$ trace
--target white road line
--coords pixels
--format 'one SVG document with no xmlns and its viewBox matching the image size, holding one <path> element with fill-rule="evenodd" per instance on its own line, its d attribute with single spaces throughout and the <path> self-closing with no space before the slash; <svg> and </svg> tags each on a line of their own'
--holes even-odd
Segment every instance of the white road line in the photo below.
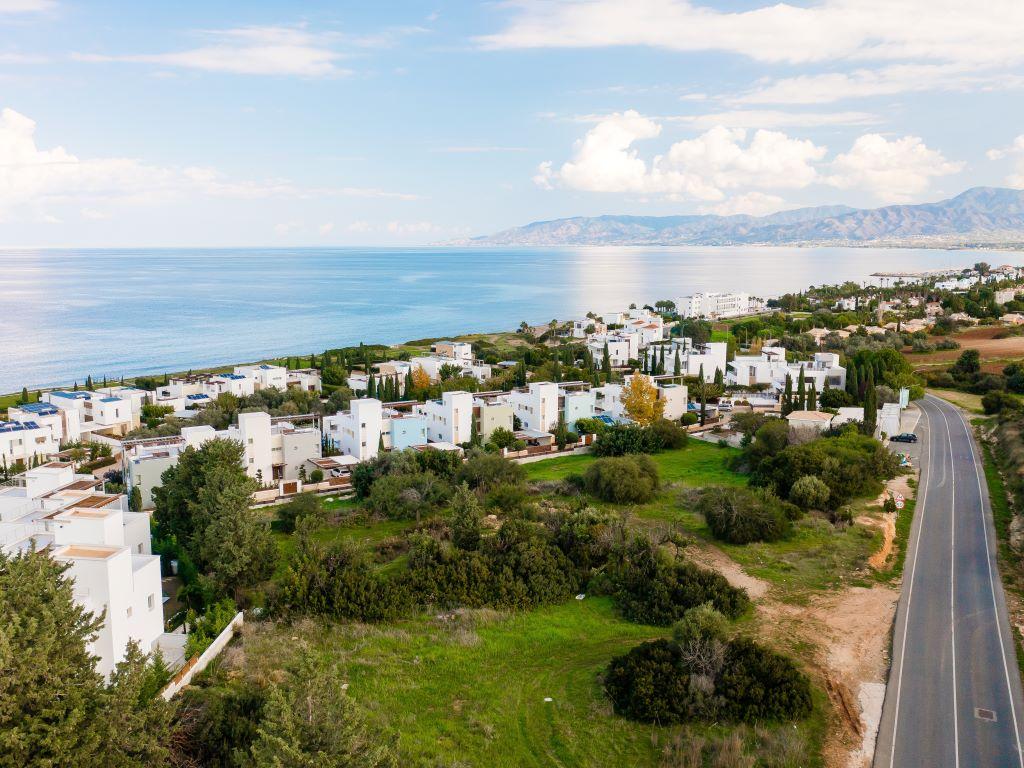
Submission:
<svg viewBox="0 0 1024 768">
<path fill-rule="evenodd" d="M 956 621 L 955 606 L 955 570 L 956 562 L 955 543 L 956 481 L 950 428 L 943 409 L 940 405 L 939 410 L 946 427 L 950 461 L 951 508 L 950 589 L 950 611 L 951 623 L 950 627 L 952 656 L 953 702 L 955 758 L 955 765 L 959 767 L 959 742 L 956 661 L 955 626 Z"/>
<path fill-rule="evenodd" d="M 958 410 L 956 411 L 967 433 L 969 445 L 978 485 L 985 545 L 986 559 L 991 593 L 997 626 L 997 634 L 999 641 L 1003 664 L 1008 696 L 1010 703 L 1020 767 L 1024 768 L 1024 752 L 1021 747 L 1021 742 L 1017 717 L 1015 709 L 1014 697 L 1000 619 L 1001 612 L 996 598 L 996 593 L 988 533 L 988 519 L 985 513 L 985 499 L 987 495 L 982 486 L 978 460 L 974 446 L 974 441 L 966 421 L 962 413 Z"/>
<path fill-rule="evenodd" d="M 915 512 L 918 516 L 917 533 L 915 539 L 913 556 L 911 562 L 907 600 L 899 661 L 899 670 L 897 676 L 896 698 L 889 766 L 893 768 L 896 749 L 898 724 L 899 719 L 903 671 L 905 664 L 905 655 L 907 638 L 913 594 L 914 578 L 916 574 L 921 531 L 924 526 L 924 516 L 926 512 L 926 501 L 928 489 L 928 482 L 923 482 L 924 487 L 918 505 L 915 501 Z M 922 406 L 921 413 L 927 427 L 928 439 L 926 451 L 928 459 L 923 465 L 919 482 L 924 480 L 926 470 L 930 481 L 931 469 L 931 429 L 930 418 Z"/>
</svg>

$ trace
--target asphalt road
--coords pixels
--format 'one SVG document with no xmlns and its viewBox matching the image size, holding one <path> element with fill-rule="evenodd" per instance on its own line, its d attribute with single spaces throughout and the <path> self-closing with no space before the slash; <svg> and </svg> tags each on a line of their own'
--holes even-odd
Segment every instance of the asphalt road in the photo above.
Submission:
<svg viewBox="0 0 1024 768">
<path fill-rule="evenodd" d="M 929 396 L 918 404 L 924 413 L 916 429 L 921 441 L 911 449 L 921 463 L 922 475 L 893 637 L 893 658 L 875 751 L 874 768 L 957 768 L 1024 768 L 1021 741 L 1024 702 L 1003 592 L 996 564 L 996 542 L 980 452 L 960 411 L 944 401 Z"/>
</svg>

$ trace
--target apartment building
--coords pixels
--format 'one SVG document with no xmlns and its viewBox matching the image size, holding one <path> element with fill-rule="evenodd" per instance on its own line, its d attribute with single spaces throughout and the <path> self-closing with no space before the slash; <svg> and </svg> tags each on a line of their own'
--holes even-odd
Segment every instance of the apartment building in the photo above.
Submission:
<svg viewBox="0 0 1024 768">
<path fill-rule="evenodd" d="M 513 432 L 514 422 L 514 411 L 510 405 L 500 400 L 489 399 L 474 397 L 473 405 L 478 434 L 481 442 L 486 443 L 497 429 L 501 428 Z"/>
<path fill-rule="evenodd" d="M 504 397 L 504 403 L 510 407 L 515 418 L 517 418 L 524 429 L 540 432 L 550 432 L 557 427 L 560 410 L 560 392 L 558 384 L 551 382 L 532 382 L 525 388 L 513 390 Z"/>
<path fill-rule="evenodd" d="M 64 423 L 72 423 L 77 419 L 79 433 L 94 432 L 110 436 L 120 436 L 138 427 L 141 422 L 141 408 L 148 395 L 146 391 L 128 387 L 110 387 L 95 391 L 70 391 L 56 390 L 42 393 L 42 402 L 47 403 L 62 411 L 76 411 L 78 415 L 62 417 Z"/>
<path fill-rule="evenodd" d="M 610 362 L 613 367 L 623 367 L 628 365 L 630 361 L 639 359 L 642 334 L 630 333 L 610 332 L 612 333 L 597 334 L 588 338 L 587 346 L 594 358 L 599 364 L 603 360 L 604 350 L 607 345 Z"/>
<path fill-rule="evenodd" d="M 676 300 L 677 311 L 682 318 L 699 318 L 716 319 L 739 316 L 764 311 L 764 304 L 761 300 L 744 293 L 696 293 Z"/>
<path fill-rule="evenodd" d="M 455 446 L 470 442 L 472 437 L 473 397 L 471 393 L 459 391 L 442 392 L 442 398 L 435 400 L 430 400 L 425 403 L 414 406 L 414 413 L 424 416 L 427 422 L 427 435 L 429 442 L 449 443 Z"/>
<path fill-rule="evenodd" d="M 323 429 L 325 437 L 333 443 L 336 448 L 346 455 L 352 456 L 361 461 L 376 457 L 380 447 L 384 416 L 381 401 L 373 398 L 360 398 L 351 400 L 349 409 L 323 418 Z"/>
<path fill-rule="evenodd" d="M 0 421 L 0 463 L 9 468 L 19 463 L 26 467 L 47 457 L 59 449 L 59 445 L 54 439 L 50 429 L 32 420 L 22 421 Z"/>
<path fill-rule="evenodd" d="M 806 384 L 813 384 L 819 393 L 824 389 L 826 381 L 831 388 L 846 388 L 846 369 L 839 364 L 840 358 L 838 354 L 829 352 L 818 352 L 809 360 L 794 362 L 786 362 L 785 349 L 781 347 L 767 347 L 757 356 L 738 356 L 730 363 L 726 378 L 728 383 L 739 386 L 759 386 L 767 385 L 777 391 L 784 390 L 787 376 L 796 384 L 803 369 Z"/>
<path fill-rule="evenodd" d="M 241 365 L 233 367 L 233 373 L 253 380 L 254 391 L 269 389 L 275 389 L 283 391 L 287 388 L 290 372 L 283 366 L 267 364 L 251 364 L 249 365 Z"/>
<path fill-rule="evenodd" d="M 727 370 L 727 361 L 728 345 L 724 342 L 711 342 L 703 344 L 695 344 L 691 338 L 684 337 L 672 339 L 665 351 L 665 363 L 666 373 L 673 374 L 677 355 L 680 362 L 680 374 L 689 377 L 697 377 L 703 369 L 705 382 L 713 382 L 717 371 L 721 371 L 724 377 Z M 648 351 L 653 358 L 654 350 Z M 661 351 L 659 347 L 658 354 L 660 359 Z"/>
<path fill-rule="evenodd" d="M 89 475 L 76 475 L 70 462 L 51 462 L 17 476 L 14 483 L 0 489 L 0 551 L 10 554 L 37 550 L 70 565 L 67 575 L 74 581 L 73 594 L 77 603 L 98 616 L 104 615 L 103 623 L 89 650 L 98 657 L 97 670 L 108 676 L 124 655 L 129 641 L 137 641 L 144 653 L 152 650 L 164 631 L 159 557 L 151 554 L 149 514 L 129 512 L 126 497 L 100 492 L 101 481 Z"/>
<path fill-rule="evenodd" d="M 579 339 L 586 338 L 592 335 L 597 334 L 603 334 L 607 333 L 607 325 L 600 320 L 587 318 L 574 320 L 570 332 L 570 337 Z"/>
<path fill-rule="evenodd" d="M 574 430 L 576 424 L 580 419 L 593 418 L 596 414 L 596 403 L 597 397 L 594 391 L 590 389 L 575 389 L 571 390 L 560 388 L 561 408 L 568 429 Z"/>
<path fill-rule="evenodd" d="M 21 423 L 34 422 L 48 430 L 54 443 L 58 445 L 79 441 L 81 437 L 80 411 L 76 409 L 60 409 L 48 402 L 38 402 L 8 407 L 8 421 Z"/>
<path fill-rule="evenodd" d="M 391 450 L 402 450 L 427 444 L 428 440 L 427 430 L 428 422 L 426 417 L 416 413 L 400 411 L 393 409 L 385 409 L 382 424 L 382 437 L 385 448 Z"/>
</svg>

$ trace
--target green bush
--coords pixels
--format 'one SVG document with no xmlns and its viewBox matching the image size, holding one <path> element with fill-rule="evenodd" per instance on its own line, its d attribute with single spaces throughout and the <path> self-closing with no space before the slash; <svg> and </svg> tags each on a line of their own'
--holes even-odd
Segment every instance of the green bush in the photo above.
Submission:
<svg viewBox="0 0 1024 768">
<path fill-rule="evenodd" d="M 709 487 L 703 491 L 695 507 L 704 517 L 715 538 L 734 544 L 745 544 L 757 541 L 776 541 L 788 535 L 790 531 L 789 520 L 778 499 L 767 494 L 744 488 Z"/>
<path fill-rule="evenodd" d="M 594 455 L 602 457 L 636 454 L 652 453 L 659 449 L 653 433 L 649 429 L 632 424 L 628 425 L 617 425 L 606 427 L 604 431 L 599 434 L 592 448 Z"/>
<path fill-rule="evenodd" d="M 802 509 L 807 510 L 813 509 L 822 510 L 827 509 L 830 493 L 828 485 L 815 475 L 805 475 L 796 480 L 790 489 L 789 500 Z"/>
<path fill-rule="evenodd" d="M 466 460 L 459 468 L 456 474 L 456 482 L 465 483 L 472 489 L 482 488 L 486 490 L 499 485 L 521 485 L 525 483 L 526 474 L 524 468 L 520 465 L 510 461 L 497 454 L 489 453 L 477 449 L 470 452 Z"/>
<path fill-rule="evenodd" d="M 203 614 L 197 617 L 194 613 L 190 613 L 186 621 L 189 631 L 185 646 L 185 658 L 191 658 L 201 655 L 228 625 L 237 613 L 237 608 L 234 602 L 228 598 L 209 606 Z"/>
<path fill-rule="evenodd" d="M 659 478 L 657 466 L 648 456 L 642 455 L 625 456 L 601 458 L 589 465 L 584 475 L 584 481 L 587 491 L 605 501 L 616 503 L 645 503 L 653 498 L 659 486 Z"/>
<path fill-rule="evenodd" d="M 321 497 L 314 493 L 303 493 L 276 508 L 277 516 L 279 523 L 279 528 L 283 533 L 293 533 L 299 520 L 308 519 L 313 521 L 322 520 L 325 514 Z"/>
<path fill-rule="evenodd" d="M 687 432 L 676 423 L 665 419 L 658 419 L 647 428 L 651 434 L 653 442 L 661 449 L 666 450 L 683 448 L 686 444 L 689 436 Z"/>
</svg>

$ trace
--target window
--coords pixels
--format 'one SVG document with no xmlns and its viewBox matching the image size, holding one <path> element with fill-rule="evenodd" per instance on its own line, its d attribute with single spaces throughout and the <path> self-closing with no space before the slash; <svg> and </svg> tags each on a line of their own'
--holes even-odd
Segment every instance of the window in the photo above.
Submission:
<svg viewBox="0 0 1024 768">
<path fill-rule="evenodd" d="M 253 444 L 253 438 L 249 437 L 251 438 L 248 438 L 248 444 L 251 445 Z"/>
<path fill-rule="evenodd" d="M 129 606 L 126 610 L 126 614 L 127 618 L 131 618 L 133 614 L 133 610 L 131 606 Z"/>
<path fill-rule="evenodd" d="M 148 610 L 153 610 L 155 607 L 155 594 L 150 594 L 147 599 Z"/>
</svg>

